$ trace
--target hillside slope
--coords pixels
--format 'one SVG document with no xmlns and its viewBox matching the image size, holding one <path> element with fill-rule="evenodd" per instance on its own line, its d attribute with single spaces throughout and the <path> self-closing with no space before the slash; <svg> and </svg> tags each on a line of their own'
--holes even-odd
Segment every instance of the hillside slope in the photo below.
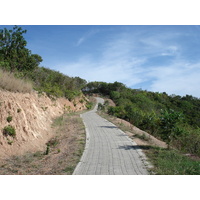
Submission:
<svg viewBox="0 0 200 200">
<path fill-rule="evenodd" d="M 23 93 L 15 93 L 7 91 L 0 90 L 0 132 L 0 158 L 5 158 L 9 156 L 16 155 L 21 155 L 26 152 L 42 151 L 45 150 L 46 146 L 45 144 L 54 134 L 52 130 L 51 125 L 53 118 L 63 114 L 65 112 L 71 112 L 78 111 L 82 110 L 86 108 L 86 98 L 82 96 L 76 98 L 71 102 L 64 98 L 59 98 L 56 100 L 52 100 L 44 94 L 39 96 L 36 92 L 21 94 Z M 4 128 L 9 125 L 15 128 L 16 133 L 15 137 L 10 136 L 4 132 Z"/>
</svg>

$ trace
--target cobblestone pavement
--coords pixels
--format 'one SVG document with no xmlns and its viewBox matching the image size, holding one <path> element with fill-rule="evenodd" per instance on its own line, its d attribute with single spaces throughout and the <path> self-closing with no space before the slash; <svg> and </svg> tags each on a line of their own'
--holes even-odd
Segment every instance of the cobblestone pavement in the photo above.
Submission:
<svg viewBox="0 0 200 200">
<path fill-rule="evenodd" d="M 85 113 L 81 115 L 83 119 L 86 129 L 86 146 L 82 157 L 73 174 L 76 175 L 147 175 L 148 173 L 146 166 L 149 164 L 145 160 L 145 156 L 135 143 L 127 136 L 126 136 L 124 132 L 119 129 L 113 124 L 96 114 L 97 104 L 93 110 Z M 97 103 L 103 103 L 103 99 L 97 97 Z"/>
</svg>

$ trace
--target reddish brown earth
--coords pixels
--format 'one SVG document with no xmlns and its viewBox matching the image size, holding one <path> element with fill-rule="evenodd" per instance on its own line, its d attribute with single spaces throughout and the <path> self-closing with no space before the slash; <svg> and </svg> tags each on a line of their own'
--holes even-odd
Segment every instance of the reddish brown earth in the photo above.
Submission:
<svg viewBox="0 0 200 200">
<path fill-rule="evenodd" d="M 0 91 L 0 159 L 9 157 L 15 155 L 21 155 L 27 152 L 45 151 L 46 146 L 46 142 L 50 140 L 53 136 L 53 131 L 51 125 L 54 118 L 59 116 L 66 112 L 72 112 L 79 111 L 85 109 L 86 99 L 84 96 L 78 98 L 71 102 L 64 98 L 60 98 L 56 100 L 51 99 L 45 95 L 39 95 L 35 92 L 23 94 L 21 93 L 16 93 L 5 91 Z M 14 127 L 16 131 L 16 137 L 6 136 L 3 133 L 3 128 L 9 125 Z M 8 116 L 12 116 L 12 121 L 8 123 L 7 118 Z"/>
</svg>

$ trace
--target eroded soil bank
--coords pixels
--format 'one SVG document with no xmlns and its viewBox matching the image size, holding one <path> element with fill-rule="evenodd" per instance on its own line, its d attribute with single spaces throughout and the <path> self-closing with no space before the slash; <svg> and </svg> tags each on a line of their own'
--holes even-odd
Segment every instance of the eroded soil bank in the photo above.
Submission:
<svg viewBox="0 0 200 200">
<path fill-rule="evenodd" d="M 86 103 L 87 99 L 83 96 L 77 98 L 71 102 L 65 98 L 61 98 L 54 100 L 51 99 L 44 94 L 43 95 L 39 95 L 35 92 L 23 94 L 21 93 L 14 93 L 6 91 L 0 91 L 0 159 L 4 159 L 11 156 L 22 155 L 27 152 L 45 151 L 46 143 L 54 136 L 54 132 L 51 126 L 53 119 L 65 113 L 80 111 L 86 108 Z M 12 126 L 15 131 L 16 135 L 15 137 L 6 134 L 4 130 L 8 126 Z"/>
</svg>

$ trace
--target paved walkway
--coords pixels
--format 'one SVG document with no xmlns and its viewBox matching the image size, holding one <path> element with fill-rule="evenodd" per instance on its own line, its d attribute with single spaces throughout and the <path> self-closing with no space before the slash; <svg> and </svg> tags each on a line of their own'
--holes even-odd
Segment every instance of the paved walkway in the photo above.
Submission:
<svg viewBox="0 0 200 200">
<path fill-rule="evenodd" d="M 96 114 L 97 104 L 93 110 L 85 113 L 81 115 L 83 119 L 86 129 L 87 137 L 85 150 L 82 157 L 73 174 L 76 175 L 148 175 L 144 162 L 144 155 L 137 145 L 130 139 L 119 129 L 113 124 Z M 97 103 L 103 103 L 103 99 L 97 97 Z"/>
</svg>

